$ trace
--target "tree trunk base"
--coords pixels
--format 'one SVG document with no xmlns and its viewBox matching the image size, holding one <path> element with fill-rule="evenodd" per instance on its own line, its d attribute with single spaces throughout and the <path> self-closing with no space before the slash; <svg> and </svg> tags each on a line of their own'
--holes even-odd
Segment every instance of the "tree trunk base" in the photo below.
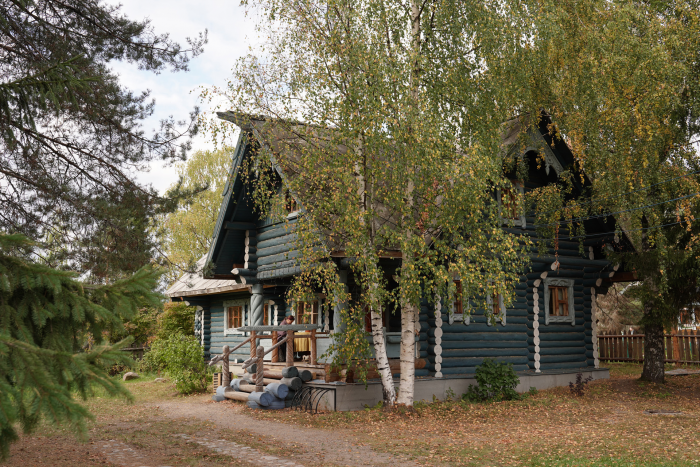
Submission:
<svg viewBox="0 0 700 467">
<path fill-rule="evenodd" d="M 656 324 L 644 325 L 645 342 L 644 347 L 644 361 L 642 374 L 639 380 L 660 384 L 665 384 L 665 379 L 664 360 L 665 360 L 664 337 L 664 330 L 663 325 Z"/>
</svg>

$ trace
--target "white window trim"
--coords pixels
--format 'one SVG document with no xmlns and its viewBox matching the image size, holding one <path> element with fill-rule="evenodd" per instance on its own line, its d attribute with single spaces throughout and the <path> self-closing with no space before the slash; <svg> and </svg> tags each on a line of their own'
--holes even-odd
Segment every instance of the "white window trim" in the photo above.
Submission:
<svg viewBox="0 0 700 467">
<path fill-rule="evenodd" d="M 525 229 L 527 225 L 526 221 L 526 217 L 524 213 L 517 219 L 508 219 L 502 217 L 502 202 L 501 189 L 498 187 L 497 192 L 498 211 L 501 224 L 510 224 L 511 222 L 515 225 Z M 524 195 L 524 184 L 520 181 L 516 184 L 512 185 L 517 189 L 521 196 Z"/>
<path fill-rule="evenodd" d="M 452 307 L 450 307 L 450 315 L 446 321 L 451 324 L 455 322 L 464 322 L 464 324 L 469 324 L 469 314 L 464 312 L 464 301 L 462 301 L 462 313 L 458 313 L 455 311 L 457 308 L 457 300 L 452 300 Z M 469 307 L 469 301 L 467 301 L 467 307 Z M 464 315 L 468 315 L 465 319 Z"/>
<path fill-rule="evenodd" d="M 492 325 L 492 318 L 500 322 L 501 326 L 506 326 L 506 309 L 504 303 L 503 296 L 500 294 L 498 294 L 499 307 L 501 312 L 499 317 L 494 317 L 492 310 L 493 301 L 492 296 L 487 296 L 487 310 L 485 314 L 487 318 L 487 325 L 490 326 Z"/>
<path fill-rule="evenodd" d="M 249 306 L 248 301 L 244 300 L 231 300 L 223 302 L 224 312 L 224 335 L 244 335 L 244 332 L 238 331 L 234 328 L 227 328 L 228 320 L 229 307 L 236 306 L 241 306 L 243 315 L 242 318 L 243 323 L 247 323 L 246 318 L 249 318 L 248 308 Z"/>
<path fill-rule="evenodd" d="M 573 292 L 574 280 L 572 279 L 545 278 L 544 283 L 544 294 L 545 316 L 545 325 L 552 323 L 566 323 L 570 322 L 572 326 L 575 325 L 574 290 Z M 550 286 L 567 287 L 568 290 L 569 316 L 550 316 Z"/>
</svg>

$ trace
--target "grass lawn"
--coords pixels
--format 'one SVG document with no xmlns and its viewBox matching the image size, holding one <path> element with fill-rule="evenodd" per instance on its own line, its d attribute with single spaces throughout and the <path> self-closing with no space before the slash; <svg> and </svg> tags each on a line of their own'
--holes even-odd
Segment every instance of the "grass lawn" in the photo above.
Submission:
<svg viewBox="0 0 700 467">
<path fill-rule="evenodd" d="M 417 413 L 401 414 L 372 409 L 350 413 L 327 413 L 312 415 L 289 410 L 264 412 L 254 411 L 233 403 L 217 405 L 231 421 L 242 413 L 279 427 L 278 423 L 316 428 L 328 432 L 330 438 L 346 438 L 377 451 L 411 458 L 417 465 L 436 466 L 454 465 L 459 466 L 700 466 L 700 375 L 667 377 L 667 385 L 657 386 L 638 381 L 641 364 L 610 364 L 612 379 L 595 381 L 589 384 L 583 397 L 574 397 L 566 387 L 542 391 L 519 401 L 477 404 L 458 401 L 417 404 Z M 179 435 L 199 434 L 232 441 L 274 455 L 281 455 L 265 438 L 237 429 L 224 429 L 209 421 L 175 420 L 165 417 L 157 408 L 159 403 L 192 402 L 195 409 L 211 403 L 208 395 L 179 397 L 171 383 L 153 383 L 153 377 L 145 377 L 125 383 L 135 397 L 133 403 L 99 394 L 85 403 L 96 417 L 89 425 L 88 440 L 79 444 L 69 429 L 44 424 L 34 435 L 25 437 L 11 448 L 12 456 L 6 466 L 96 466 L 113 465 L 102 447 L 107 440 L 116 440 L 148 455 L 143 465 L 195 466 L 216 465 L 246 466 L 245 462 L 218 453 L 200 445 L 184 441 Z M 678 411 L 678 415 L 648 415 L 647 410 Z M 319 462 L 305 462 L 304 465 L 325 465 L 319 456 Z M 309 452 L 309 446 L 300 445 L 298 450 Z"/>
<path fill-rule="evenodd" d="M 352 413 L 300 414 L 296 412 L 256 412 L 258 418 L 273 419 L 332 430 L 340 428 L 351 430 L 363 441 L 377 450 L 393 453 L 408 453 L 421 464 L 478 466 L 485 465 L 568 466 L 675 466 L 700 465 L 700 375 L 668 377 L 666 385 L 658 386 L 637 381 L 642 370 L 640 364 L 610 364 L 611 379 L 590 382 L 583 398 L 573 397 L 567 387 L 538 392 L 520 401 L 478 404 L 456 401 L 420 405 L 416 414 L 398 415 L 373 409 Z M 674 416 L 645 414 L 645 410 L 662 410 L 683 412 Z"/>
</svg>

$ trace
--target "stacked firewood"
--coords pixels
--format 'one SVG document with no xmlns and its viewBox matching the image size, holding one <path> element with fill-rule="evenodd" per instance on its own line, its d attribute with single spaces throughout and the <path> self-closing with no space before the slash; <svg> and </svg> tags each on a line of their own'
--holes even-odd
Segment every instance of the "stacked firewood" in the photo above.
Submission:
<svg viewBox="0 0 700 467">
<path fill-rule="evenodd" d="M 247 402 L 248 407 L 272 410 L 289 407 L 297 391 L 301 389 L 302 384 L 316 378 L 314 372 L 304 369 L 299 370 L 296 366 L 286 367 L 280 370 L 270 369 L 263 369 L 262 373 L 258 372 L 257 364 L 252 364 L 246 368 L 244 373 L 236 374 L 237 378 L 232 380 L 228 387 L 219 386 L 214 397 L 218 400 L 228 399 Z"/>
</svg>

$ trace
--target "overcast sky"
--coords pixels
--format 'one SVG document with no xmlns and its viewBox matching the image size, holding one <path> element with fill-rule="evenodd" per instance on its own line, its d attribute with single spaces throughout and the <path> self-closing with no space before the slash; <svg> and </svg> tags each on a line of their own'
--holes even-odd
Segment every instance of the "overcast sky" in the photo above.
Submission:
<svg viewBox="0 0 700 467">
<path fill-rule="evenodd" d="M 195 105 L 200 105 L 204 111 L 211 109 L 198 101 L 199 89 L 203 86 L 224 86 L 238 57 L 246 53 L 249 44 L 255 41 L 256 37 L 252 18 L 247 16 L 237 0 L 210 0 L 204 1 L 166 0 L 121 0 L 123 12 L 133 20 L 149 18 L 158 34 L 168 32 L 174 40 L 186 45 L 186 37 L 193 37 L 208 28 L 209 43 L 205 45 L 204 53 L 190 62 L 190 71 L 185 73 L 165 71 L 158 75 L 148 72 L 141 71 L 127 64 L 113 63 L 113 67 L 119 74 L 123 85 L 136 92 L 150 89 L 152 97 L 156 100 L 155 113 L 151 120 L 146 122 L 147 135 L 157 126 L 160 120 L 171 115 L 177 120 L 186 118 Z M 151 184 L 161 193 L 177 179 L 174 168 L 157 163 L 152 165 L 150 172 L 140 174 L 138 178 L 142 183 Z M 206 136 L 200 136 L 195 140 L 193 149 L 205 149 L 213 146 Z"/>
</svg>

